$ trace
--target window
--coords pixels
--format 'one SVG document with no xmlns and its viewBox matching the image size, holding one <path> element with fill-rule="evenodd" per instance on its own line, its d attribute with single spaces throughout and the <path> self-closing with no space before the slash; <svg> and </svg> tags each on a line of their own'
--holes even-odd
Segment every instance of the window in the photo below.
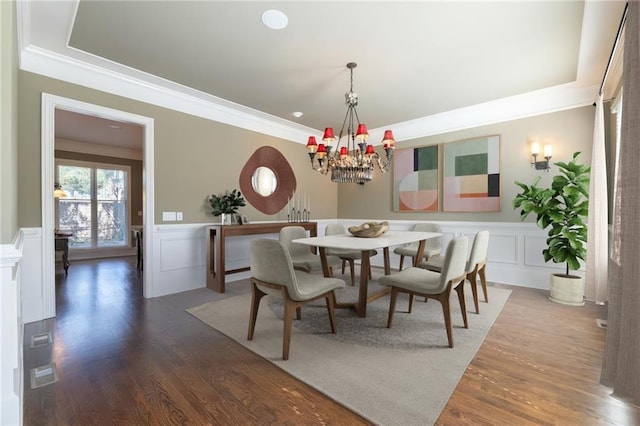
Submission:
<svg viewBox="0 0 640 426">
<path fill-rule="evenodd" d="M 129 184 L 130 166 L 114 165 L 68 160 L 56 160 L 56 181 L 60 183 L 67 194 L 66 198 L 58 198 L 58 203 L 56 217 L 57 229 L 69 231 L 73 234 L 69 241 L 70 248 L 93 248 L 120 247 L 128 245 L 129 213 Z"/>
<path fill-rule="evenodd" d="M 617 199 L 620 195 L 619 187 L 620 183 L 619 160 L 619 153 L 621 140 L 622 126 L 622 104 L 623 92 L 621 88 L 620 93 L 613 103 L 611 109 L 612 113 L 616 115 L 615 153 L 614 166 L 614 182 L 612 224 L 612 234 L 610 250 L 610 258 L 618 265 L 620 265 L 620 246 L 621 218 L 620 213 L 617 208 L 621 205 L 621 200 Z"/>
</svg>

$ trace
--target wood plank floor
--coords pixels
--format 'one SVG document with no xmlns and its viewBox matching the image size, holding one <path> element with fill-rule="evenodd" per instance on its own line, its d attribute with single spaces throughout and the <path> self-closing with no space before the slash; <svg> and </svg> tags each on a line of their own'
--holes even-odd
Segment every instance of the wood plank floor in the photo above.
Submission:
<svg viewBox="0 0 640 426">
<path fill-rule="evenodd" d="M 204 289 L 153 299 L 142 298 L 140 273 L 135 269 L 135 258 L 75 261 L 65 279 L 63 272 L 56 275 L 57 318 L 25 325 L 24 369 L 25 374 L 24 425 L 179 424 L 330 424 L 349 425 L 368 424 L 363 419 L 187 314 L 185 308 L 248 291 L 248 281 L 231 283 L 224 295 Z M 509 286 L 513 291 L 503 310 L 438 420 L 438 424 L 573 425 L 640 424 L 640 408 L 609 397 L 610 391 L 598 384 L 605 332 L 596 326 L 595 319 L 604 316 L 602 306 L 588 305 L 582 308 L 565 307 L 548 301 L 545 292 Z M 59 379 L 55 383 L 34 389 L 29 387 L 29 369 L 54 361 Z M 36 348 L 30 348 L 31 335 L 51 330 L 54 344 Z"/>
</svg>

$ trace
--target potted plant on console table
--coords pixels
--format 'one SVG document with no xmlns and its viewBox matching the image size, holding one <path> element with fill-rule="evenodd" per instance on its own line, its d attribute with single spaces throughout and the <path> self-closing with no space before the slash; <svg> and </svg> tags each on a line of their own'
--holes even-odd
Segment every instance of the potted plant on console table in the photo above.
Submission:
<svg viewBox="0 0 640 426">
<path fill-rule="evenodd" d="M 222 224 L 227 224 L 238 223 L 237 216 L 238 207 L 246 206 L 245 200 L 242 196 L 241 192 L 235 189 L 230 192 L 226 191 L 223 195 L 216 195 L 214 194 L 209 197 L 209 201 L 211 205 L 213 216 L 222 216 L 221 221 Z"/>
<path fill-rule="evenodd" d="M 514 198 L 513 207 L 520 210 L 522 221 L 531 213 L 536 214 L 536 224 L 543 230 L 548 229 L 547 247 L 542 252 L 545 262 L 566 263 L 566 274 L 552 274 L 551 279 L 550 299 L 555 302 L 576 306 L 584 306 L 584 277 L 569 274 L 571 270 L 579 270 L 580 260 L 584 261 L 586 256 L 587 227 L 586 220 L 588 213 L 588 195 L 590 167 L 575 162 L 581 152 L 575 152 L 570 163 L 557 162 L 560 173 L 553 178 L 550 188 L 537 187 L 540 177 L 535 179 L 532 185 L 515 182 L 523 191 Z"/>
</svg>

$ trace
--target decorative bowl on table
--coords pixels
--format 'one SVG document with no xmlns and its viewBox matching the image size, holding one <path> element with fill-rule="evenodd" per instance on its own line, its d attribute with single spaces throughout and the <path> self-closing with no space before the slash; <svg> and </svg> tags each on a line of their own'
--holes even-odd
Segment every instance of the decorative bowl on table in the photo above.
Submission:
<svg viewBox="0 0 640 426">
<path fill-rule="evenodd" d="M 373 238 L 378 237 L 382 235 L 388 231 L 389 227 L 388 222 L 384 221 L 385 222 L 366 222 L 358 226 L 352 226 L 347 229 L 352 235 L 356 237 L 367 238 Z"/>
</svg>

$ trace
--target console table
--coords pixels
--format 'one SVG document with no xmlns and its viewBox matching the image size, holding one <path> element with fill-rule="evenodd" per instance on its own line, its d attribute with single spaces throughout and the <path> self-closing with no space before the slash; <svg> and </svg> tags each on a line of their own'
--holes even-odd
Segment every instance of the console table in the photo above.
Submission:
<svg viewBox="0 0 640 426">
<path fill-rule="evenodd" d="M 62 262 L 65 273 L 65 276 L 67 276 L 70 263 L 68 259 L 69 245 L 69 238 L 74 235 L 70 233 L 55 232 L 55 251 L 62 251 Z"/>
<path fill-rule="evenodd" d="M 207 254 L 206 277 L 206 282 L 207 288 L 223 293 L 225 292 L 225 276 L 230 274 L 242 272 L 250 270 L 250 268 L 246 267 L 225 271 L 225 241 L 227 237 L 266 234 L 274 234 L 279 233 L 282 228 L 289 226 L 300 226 L 309 231 L 311 237 L 317 236 L 317 222 L 301 222 L 297 223 L 281 222 L 269 222 L 267 223 L 256 223 L 240 225 L 211 225 L 206 227 Z"/>
</svg>

